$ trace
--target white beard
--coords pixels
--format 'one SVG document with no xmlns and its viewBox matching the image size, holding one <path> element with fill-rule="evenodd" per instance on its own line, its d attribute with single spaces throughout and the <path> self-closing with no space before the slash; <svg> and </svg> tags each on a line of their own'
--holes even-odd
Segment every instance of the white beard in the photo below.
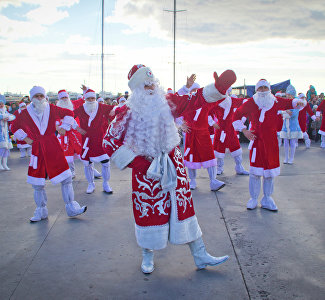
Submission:
<svg viewBox="0 0 325 300">
<path fill-rule="evenodd" d="M 262 109 L 269 110 L 273 105 L 276 100 L 275 96 L 269 91 L 267 92 L 255 92 L 257 93 L 253 95 L 253 98 L 256 104 L 258 105 L 259 109 Z"/>
<path fill-rule="evenodd" d="M 32 101 L 33 106 L 35 111 L 37 115 L 42 115 L 47 105 L 47 102 L 45 98 L 40 101 L 36 99 L 33 98 Z"/>
<path fill-rule="evenodd" d="M 73 111 L 73 105 L 70 99 L 66 100 L 60 100 L 57 102 L 57 106 L 63 108 L 69 109 L 69 110 Z"/>
<path fill-rule="evenodd" d="M 130 109 L 130 118 L 125 138 L 125 144 L 134 152 L 138 155 L 142 155 L 152 157 L 156 157 L 163 152 L 168 153 L 178 145 L 180 141 L 180 138 L 169 106 L 165 97 L 164 91 L 158 87 L 151 93 L 145 90 L 141 87 L 134 90 L 131 96 L 128 98 L 127 105 Z"/>
<path fill-rule="evenodd" d="M 86 100 L 85 102 L 85 106 L 84 106 L 86 113 L 90 115 L 91 114 L 97 109 L 97 105 L 98 105 L 97 101 L 90 102 Z"/>
</svg>

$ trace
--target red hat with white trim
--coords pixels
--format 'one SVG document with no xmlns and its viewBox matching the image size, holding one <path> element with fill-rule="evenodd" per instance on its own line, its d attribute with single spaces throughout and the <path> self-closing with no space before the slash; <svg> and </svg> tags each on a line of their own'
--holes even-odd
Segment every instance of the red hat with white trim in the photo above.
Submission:
<svg viewBox="0 0 325 300">
<path fill-rule="evenodd" d="M 257 83 L 255 87 L 255 93 L 259 87 L 264 86 L 268 87 L 270 91 L 270 84 L 267 80 L 263 79 L 260 79 Z"/>
<path fill-rule="evenodd" d="M 91 97 L 96 98 L 96 94 L 94 90 L 91 89 L 87 89 L 84 95 L 85 100 L 86 99 Z"/>
<path fill-rule="evenodd" d="M 65 91 L 67 90 L 62 89 L 64 90 L 60 90 L 58 93 L 58 97 L 59 101 L 60 99 L 65 97 L 69 98 L 69 94 Z"/>
</svg>

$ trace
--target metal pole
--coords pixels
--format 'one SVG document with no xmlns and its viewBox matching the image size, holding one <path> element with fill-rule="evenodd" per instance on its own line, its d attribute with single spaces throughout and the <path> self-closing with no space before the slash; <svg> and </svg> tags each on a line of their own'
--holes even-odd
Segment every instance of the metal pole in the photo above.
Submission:
<svg viewBox="0 0 325 300">
<path fill-rule="evenodd" d="M 174 36 L 173 47 L 174 45 L 173 54 L 173 91 L 175 94 L 175 84 L 176 72 L 175 74 L 176 66 L 176 59 L 175 55 L 176 43 L 176 0 L 174 0 L 174 12 L 173 10 L 174 18 Z"/>
<path fill-rule="evenodd" d="M 101 96 L 104 97 L 104 0 L 102 0 L 102 44 L 101 61 L 101 92 Z"/>
</svg>

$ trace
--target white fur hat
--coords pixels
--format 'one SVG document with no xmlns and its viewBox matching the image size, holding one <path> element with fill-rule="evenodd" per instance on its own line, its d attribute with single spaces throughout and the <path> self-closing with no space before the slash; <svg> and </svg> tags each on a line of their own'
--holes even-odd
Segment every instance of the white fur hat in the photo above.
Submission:
<svg viewBox="0 0 325 300">
<path fill-rule="evenodd" d="M 259 87 L 264 86 L 268 87 L 270 91 L 270 84 L 267 80 L 263 79 L 260 79 L 257 83 L 255 87 L 255 93 Z"/>
<path fill-rule="evenodd" d="M 90 89 L 87 89 L 87 90 L 84 95 L 85 100 L 86 99 L 92 97 L 92 98 L 96 98 L 96 94 L 94 90 Z"/>
<path fill-rule="evenodd" d="M 40 86 L 34 86 L 30 91 L 30 97 L 31 101 L 36 94 L 41 94 L 45 96 L 43 97 L 46 97 L 46 93 L 44 88 Z"/>
<path fill-rule="evenodd" d="M 67 90 L 60 90 L 58 93 L 58 98 L 59 100 L 64 97 L 65 97 L 69 98 L 69 94 L 65 91 Z"/>
<path fill-rule="evenodd" d="M 143 84 L 147 81 L 149 81 L 149 82 L 154 80 L 154 76 L 150 68 L 144 66 L 144 65 L 138 64 L 140 65 L 134 65 L 131 69 L 128 75 L 128 79 L 129 79 L 128 85 L 132 91 L 137 87 Z"/>
</svg>

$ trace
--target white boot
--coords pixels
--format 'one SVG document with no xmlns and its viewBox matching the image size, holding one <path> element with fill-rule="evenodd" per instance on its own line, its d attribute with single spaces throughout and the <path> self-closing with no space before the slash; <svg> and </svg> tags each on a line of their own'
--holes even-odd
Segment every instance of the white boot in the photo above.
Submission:
<svg viewBox="0 0 325 300">
<path fill-rule="evenodd" d="M 34 190 L 34 200 L 37 206 L 34 212 L 34 214 L 32 218 L 30 218 L 30 221 L 33 222 L 37 222 L 47 218 L 48 216 L 48 210 L 46 206 L 47 202 L 47 198 L 46 193 L 44 187 L 44 185 L 32 185 L 32 186 Z"/>
<path fill-rule="evenodd" d="M 26 150 L 27 149 L 23 148 L 18 149 L 20 150 L 20 158 L 25 158 L 26 156 Z"/>
<path fill-rule="evenodd" d="M 285 158 L 283 162 L 284 164 L 288 164 L 289 150 L 289 141 L 288 139 L 284 139 L 284 150 Z"/>
<path fill-rule="evenodd" d="M 208 266 L 215 266 L 220 264 L 226 261 L 229 257 L 228 255 L 220 257 L 214 257 L 207 253 L 204 243 L 201 237 L 196 240 L 187 244 L 189 245 L 195 263 L 198 268 L 199 269 L 203 269 Z"/>
<path fill-rule="evenodd" d="M 242 154 L 239 155 L 234 157 L 235 163 L 236 164 L 235 167 L 236 174 L 241 175 L 249 175 L 249 172 L 245 170 L 243 166 L 242 165 Z"/>
<path fill-rule="evenodd" d="M 4 169 L 4 170 L 8 171 L 11 170 L 7 165 L 7 161 L 8 157 L 3 157 L 2 161 L 2 165 Z"/>
<path fill-rule="evenodd" d="M 196 189 L 197 185 L 196 187 L 196 169 L 192 169 L 188 168 L 188 173 L 190 180 L 190 189 L 192 190 Z"/>
<path fill-rule="evenodd" d="M 32 147 L 28 147 L 27 150 L 27 156 L 30 157 L 32 152 Z"/>
<path fill-rule="evenodd" d="M 217 170 L 216 166 L 211 166 L 213 167 L 208 167 L 207 170 L 209 175 L 210 181 L 210 187 L 211 191 L 217 191 L 224 187 L 225 185 L 226 184 L 222 181 L 217 180 L 216 177 Z"/>
<path fill-rule="evenodd" d="M 264 177 L 263 180 L 263 189 L 264 195 L 261 201 L 261 207 L 268 210 L 273 211 L 278 211 L 278 209 L 272 197 L 271 196 L 273 192 L 274 180 L 274 178 L 270 177 Z"/>
<path fill-rule="evenodd" d="M 72 184 L 72 177 L 68 177 L 68 178 L 61 182 L 61 187 L 62 197 L 65 203 L 66 212 L 69 217 L 73 217 L 79 215 L 83 213 L 87 210 L 87 206 L 83 206 L 81 207 L 78 202 L 74 201 L 74 192 Z"/>
<path fill-rule="evenodd" d="M 112 194 L 113 192 L 113 191 L 109 185 L 110 173 L 110 162 L 106 162 L 108 163 L 102 163 L 102 170 L 103 184 L 103 188 L 104 192 L 108 194 Z"/>
<path fill-rule="evenodd" d="M 72 179 L 74 179 L 76 175 L 75 174 L 75 165 L 73 160 L 72 162 L 68 163 L 70 169 L 72 174 Z"/>
<path fill-rule="evenodd" d="M 251 197 L 247 203 L 247 208 L 248 210 L 252 210 L 256 208 L 258 203 L 258 199 L 260 192 L 261 185 L 261 181 L 260 176 L 257 176 L 253 174 L 250 174 L 249 179 L 249 189 L 250 195 Z"/>
<path fill-rule="evenodd" d="M 141 269 L 144 274 L 149 274 L 153 272 L 154 270 L 154 262 L 153 260 L 154 254 L 153 250 L 142 248 L 142 254 L 143 258 L 141 266 Z"/>
<path fill-rule="evenodd" d="M 305 143 L 306 148 L 309 149 L 311 144 L 311 140 L 310 140 L 308 135 L 306 131 L 305 133 L 304 131 L 303 136 Z"/>
<path fill-rule="evenodd" d="M 88 182 L 88 186 L 86 192 L 88 194 L 89 194 L 93 193 L 95 189 L 94 176 L 94 170 L 92 164 L 88 164 L 90 165 L 84 166 L 84 168 L 85 176 Z"/>
<path fill-rule="evenodd" d="M 0 156 L 0 170 L 5 170 L 2 164 L 2 160 L 3 158 L 4 157 Z"/>
<path fill-rule="evenodd" d="M 98 169 L 95 168 L 95 164 L 93 164 L 95 163 L 91 164 L 93 168 L 94 175 L 94 179 L 95 177 L 97 179 L 102 177 L 102 174 L 96 170 Z"/>
<path fill-rule="evenodd" d="M 321 148 L 325 148 L 325 135 L 321 135 L 321 142 L 320 146 Z"/>
<path fill-rule="evenodd" d="M 281 139 L 279 133 L 277 136 L 279 149 L 282 145 L 282 137 Z"/>
<path fill-rule="evenodd" d="M 217 175 L 221 175 L 224 171 L 224 158 L 217 158 Z"/>
<path fill-rule="evenodd" d="M 296 146 L 298 143 L 297 144 L 297 139 L 290 139 L 290 156 L 288 162 L 288 164 L 293 164 L 295 152 L 296 150 Z"/>
</svg>

